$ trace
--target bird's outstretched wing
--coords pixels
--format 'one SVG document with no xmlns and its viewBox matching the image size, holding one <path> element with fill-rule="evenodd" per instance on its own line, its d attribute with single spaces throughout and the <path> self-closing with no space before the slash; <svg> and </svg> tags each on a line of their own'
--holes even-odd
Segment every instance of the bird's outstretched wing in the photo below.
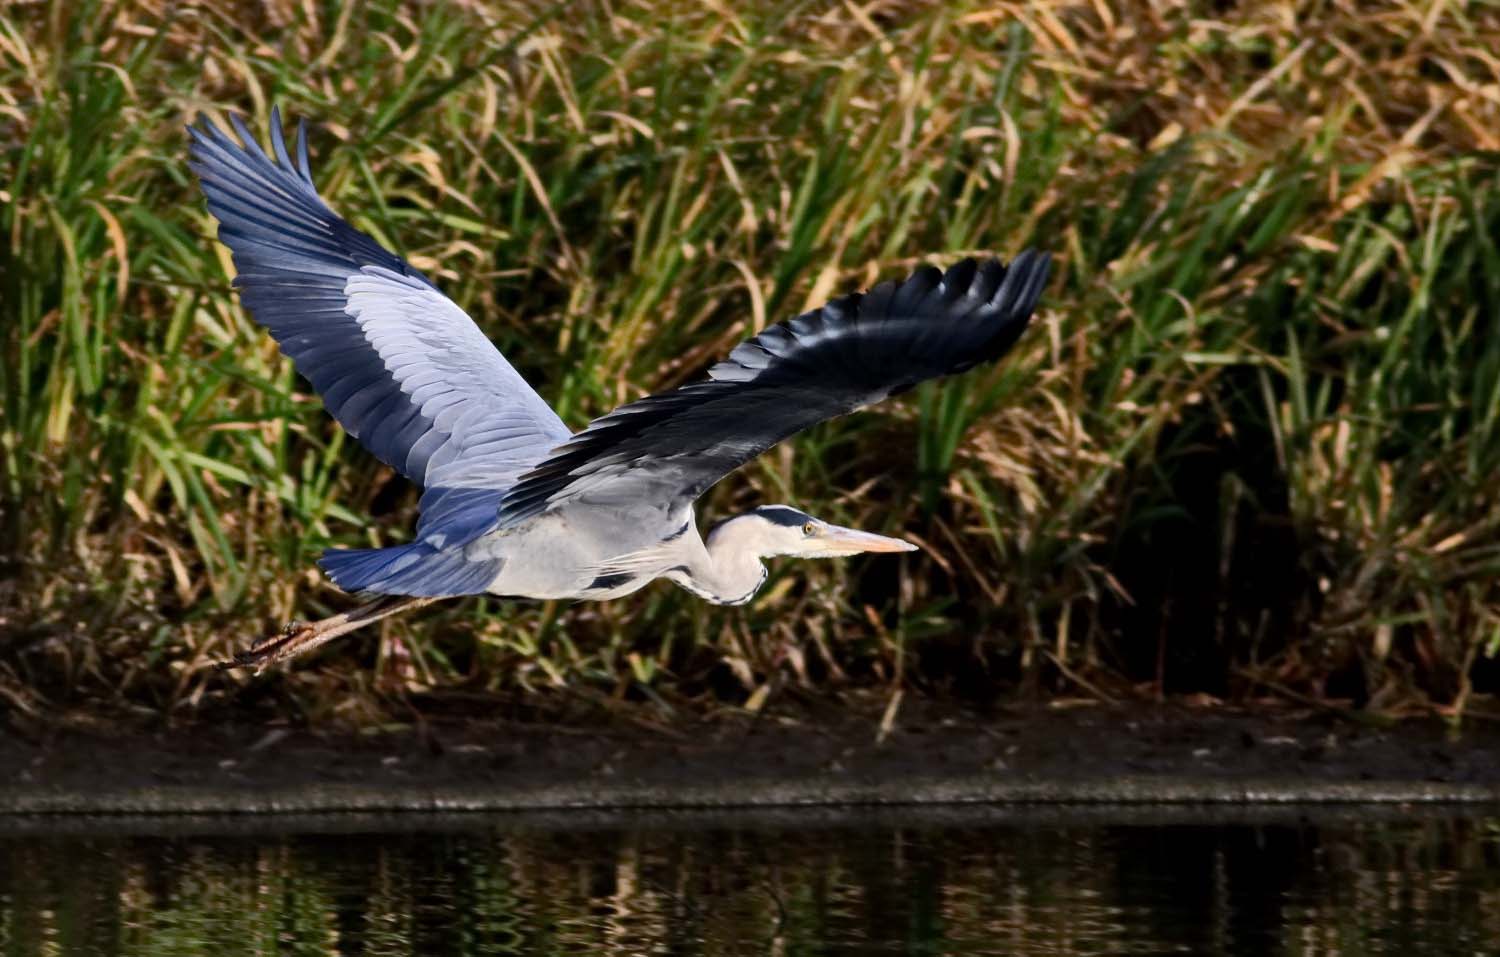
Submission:
<svg viewBox="0 0 1500 957">
<path fill-rule="evenodd" d="M 513 525 L 570 501 L 614 508 L 650 500 L 668 508 L 696 498 L 726 475 L 779 442 L 819 422 L 857 410 L 932 378 L 959 372 L 1005 353 L 1025 328 L 1049 273 L 1050 257 L 1027 250 L 1007 266 L 996 260 L 964 260 L 944 272 L 927 266 L 900 283 L 886 282 L 769 328 L 735 348 L 726 360 L 710 368 L 707 379 L 632 402 L 591 423 L 520 479 L 501 501 L 500 525 Z"/>
<path fill-rule="evenodd" d="M 320 197 L 311 179 L 304 127 L 299 125 L 295 164 L 288 153 L 278 112 L 272 109 L 270 134 L 274 158 L 265 153 L 237 116 L 231 120 L 242 144 L 206 118 L 190 128 L 191 160 L 224 243 L 232 250 L 242 302 L 315 388 L 338 423 L 374 455 L 426 489 L 420 532 L 451 542 L 481 524 L 492 524 L 501 490 L 572 433 L 463 312 L 417 270 L 333 213 Z"/>
</svg>

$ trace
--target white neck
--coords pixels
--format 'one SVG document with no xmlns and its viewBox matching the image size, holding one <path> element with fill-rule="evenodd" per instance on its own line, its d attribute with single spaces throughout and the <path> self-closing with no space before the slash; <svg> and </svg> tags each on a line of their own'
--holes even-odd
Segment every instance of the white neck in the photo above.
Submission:
<svg viewBox="0 0 1500 957">
<path fill-rule="evenodd" d="M 666 577 L 687 590 L 712 603 L 723 605 L 739 605 L 747 603 L 758 591 L 768 574 L 755 548 L 745 538 L 746 527 L 729 522 L 716 529 L 705 544 L 694 529 L 687 538 L 693 539 L 684 550 L 687 554 L 684 562 L 666 573 Z"/>
</svg>

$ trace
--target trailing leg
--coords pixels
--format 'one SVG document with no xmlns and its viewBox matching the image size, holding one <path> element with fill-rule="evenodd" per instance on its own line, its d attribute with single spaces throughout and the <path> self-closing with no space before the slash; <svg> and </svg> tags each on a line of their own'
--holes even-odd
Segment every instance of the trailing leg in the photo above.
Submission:
<svg viewBox="0 0 1500 957">
<path fill-rule="evenodd" d="M 252 667 L 258 673 L 271 664 L 286 661 L 309 652 L 332 640 L 380 619 L 440 600 L 436 598 L 384 595 L 346 612 L 311 623 L 291 623 L 282 634 L 263 639 L 244 652 L 237 653 L 231 660 L 218 663 L 220 668 Z"/>
</svg>

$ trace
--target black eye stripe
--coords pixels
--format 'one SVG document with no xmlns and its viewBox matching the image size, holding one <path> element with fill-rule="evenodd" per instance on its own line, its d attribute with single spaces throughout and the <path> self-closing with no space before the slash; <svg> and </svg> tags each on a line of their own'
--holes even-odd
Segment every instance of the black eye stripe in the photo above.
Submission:
<svg viewBox="0 0 1500 957">
<path fill-rule="evenodd" d="M 812 520 L 812 517 L 795 509 L 785 506 L 762 506 L 755 509 L 755 513 L 765 520 L 773 524 L 789 527 L 799 527 Z"/>
</svg>

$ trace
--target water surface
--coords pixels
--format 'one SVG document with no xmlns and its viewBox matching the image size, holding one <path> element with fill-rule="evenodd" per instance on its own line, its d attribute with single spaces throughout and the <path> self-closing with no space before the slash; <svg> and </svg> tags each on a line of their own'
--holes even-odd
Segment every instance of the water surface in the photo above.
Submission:
<svg viewBox="0 0 1500 957">
<path fill-rule="evenodd" d="M 1150 954 L 1500 954 L 1500 817 L 1450 812 L 1352 808 L 1339 811 L 1194 812 L 969 810 L 944 812 L 507 817 L 134 821 L 0 820 L 0 955 L 523 955 Z"/>
</svg>

